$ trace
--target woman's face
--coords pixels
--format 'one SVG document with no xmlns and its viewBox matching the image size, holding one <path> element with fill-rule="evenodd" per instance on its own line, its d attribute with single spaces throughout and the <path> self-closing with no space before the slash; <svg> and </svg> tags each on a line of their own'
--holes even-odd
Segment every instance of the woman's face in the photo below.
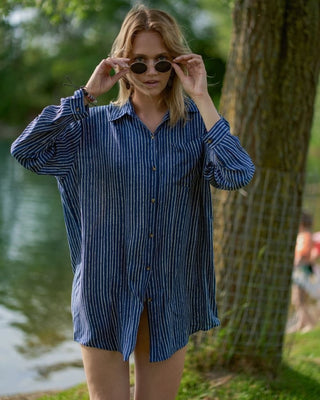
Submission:
<svg viewBox="0 0 320 400">
<path fill-rule="evenodd" d="M 170 60 L 171 58 L 167 48 L 164 44 L 161 36 L 158 32 L 152 31 L 141 31 L 135 37 L 130 55 L 130 63 L 139 62 L 144 62 L 147 66 L 147 70 L 141 74 L 137 74 L 131 71 L 129 76 L 140 82 L 139 85 L 134 85 L 135 91 L 135 95 L 144 94 L 154 97 L 159 97 L 167 85 L 171 73 L 171 69 L 166 72 L 159 72 L 154 68 L 155 63 L 161 60 Z"/>
</svg>

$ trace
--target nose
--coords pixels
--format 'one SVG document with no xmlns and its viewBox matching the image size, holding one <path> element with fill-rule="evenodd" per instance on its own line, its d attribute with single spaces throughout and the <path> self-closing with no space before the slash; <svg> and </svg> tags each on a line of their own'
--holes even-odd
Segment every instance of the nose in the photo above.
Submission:
<svg viewBox="0 0 320 400">
<path fill-rule="evenodd" d="M 157 74 L 158 72 L 155 68 L 155 62 L 152 60 L 148 60 L 150 61 L 146 62 L 147 67 L 147 71 L 146 72 L 150 74 Z"/>
</svg>

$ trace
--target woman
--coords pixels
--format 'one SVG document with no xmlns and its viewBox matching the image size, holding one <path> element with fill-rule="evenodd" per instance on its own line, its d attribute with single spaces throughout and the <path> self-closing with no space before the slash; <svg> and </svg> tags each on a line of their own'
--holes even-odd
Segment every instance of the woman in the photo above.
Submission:
<svg viewBox="0 0 320 400">
<path fill-rule="evenodd" d="M 110 57 L 101 61 L 84 88 L 75 91 L 73 96 L 61 100 L 60 106 L 48 106 L 26 129 L 12 146 L 12 153 L 22 165 L 40 174 L 56 175 L 62 200 L 74 274 L 72 301 L 75 340 L 81 344 L 84 364 L 91 399 L 129 399 L 129 355 L 134 352 L 136 382 L 134 399 L 174 399 L 180 383 L 189 335 L 199 330 L 206 330 L 219 325 L 215 300 L 215 282 L 212 243 L 212 218 L 210 185 L 227 190 L 237 189 L 247 184 L 253 176 L 254 166 L 236 137 L 230 134 L 228 123 L 220 117 L 207 91 L 206 71 L 201 56 L 191 53 L 175 21 L 167 13 L 138 6 L 129 12 L 114 43 Z M 121 85 L 117 102 L 105 106 L 88 108 L 88 104 L 110 89 L 117 81 Z"/>
</svg>

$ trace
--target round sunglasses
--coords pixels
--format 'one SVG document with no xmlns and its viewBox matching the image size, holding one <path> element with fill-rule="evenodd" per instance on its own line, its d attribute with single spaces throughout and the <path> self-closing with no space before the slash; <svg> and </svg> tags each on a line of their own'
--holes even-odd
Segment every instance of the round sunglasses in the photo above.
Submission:
<svg viewBox="0 0 320 400">
<path fill-rule="evenodd" d="M 169 71 L 172 67 L 171 62 L 170 62 L 166 60 L 162 60 L 160 61 L 159 61 L 154 64 L 154 68 L 159 72 L 164 73 Z M 148 67 L 144 62 L 134 62 L 130 67 L 131 71 L 136 74 L 141 74 L 147 71 Z"/>
</svg>

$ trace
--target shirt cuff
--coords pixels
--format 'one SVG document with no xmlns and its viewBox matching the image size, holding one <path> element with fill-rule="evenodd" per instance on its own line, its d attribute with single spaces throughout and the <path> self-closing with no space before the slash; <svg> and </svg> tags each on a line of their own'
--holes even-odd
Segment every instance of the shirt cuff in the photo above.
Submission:
<svg viewBox="0 0 320 400">
<path fill-rule="evenodd" d="M 222 116 L 214 125 L 203 137 L 204 142 L 208 147 L 208 148 L 212 149 L 220 143 L 229 132 L 230 134 L 230 126 L 228 122 Z"/>
<path fill-rule="evenodd" d="M 84 95 L 82 90 L 80 89 L 79 89 L 74 92 L 74 95 L 68 98 L 71 110 L 75 120 L 80 120 L 87 116 L 88 114 L 89 107 L 84 105 Z"/>
</svg>

